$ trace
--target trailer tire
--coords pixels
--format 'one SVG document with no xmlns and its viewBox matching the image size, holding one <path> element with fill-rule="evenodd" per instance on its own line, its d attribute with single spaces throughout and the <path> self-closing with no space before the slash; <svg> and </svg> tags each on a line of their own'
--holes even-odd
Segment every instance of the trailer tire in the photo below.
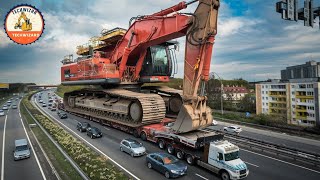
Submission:
<svg viewBox="0 0 320 180">
<path fill-rule="evenodd" d="M 186 156 L 186 160 L 189 165 L 193 165 L 195 160 L 194 161 L 194 157 L 192 155 L 188 154 Z"/>
<path fill-rule="evenodd" d="M 176 157 L 181 160 L 184 158 L 184 154 L 181 150 L 177 150 L 176 153 Z"/>
<path fill-rule="evenodd" d="M 220 173 L 220 178 L 223 180 L 230 180 L 230 176 L 228 172 L 224 170 L 223 169 Z"/>
<path fill-rule="evenodd" d="M 141 139 L 144 141 L 148 140 L 147 139 L 147 136 L 145 132 L 143 130 L 140 135 Z"/>
<path fill-rule="evenodd" d="M 160 139 L 159 141 L 158 139 L 158 145 L 160 149 L 164 149 L 165 147 L 165 142 L 164 141 Z"/>
<path fill-rule="evenodd" d="M 139 138 L 139 135 L 137 130 L 135 128 L 133 131 L 133 135 L 135 138 Z"/>
<path fill-rule="evenodd" d="M 170 154 L 174 154 L 175 150 L 172 144 L 167 144 L 167 152 Z"/>
</svg>

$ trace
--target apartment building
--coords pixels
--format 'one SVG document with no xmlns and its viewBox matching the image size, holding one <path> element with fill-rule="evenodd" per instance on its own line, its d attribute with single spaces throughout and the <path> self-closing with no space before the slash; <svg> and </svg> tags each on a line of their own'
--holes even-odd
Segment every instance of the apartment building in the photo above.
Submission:
<svg viewBox="0 0 320 180">
<path fill-rule="evenodd" d="M 282 82 L 279 80 L 274 80 L 270 82 L 265 82 L 260 84 L 256 84 L 256 114 L 270 114 L 275 115 L 282 116 L 286 118 L 289 124 L 294 124 L 302 126 L 320 126 L 319 109 L 319 91 L 318 89 L 320 85 L 318 78 L 306 78 L 302 79 L 292 79 L 286 82 Z"/>
</svg>

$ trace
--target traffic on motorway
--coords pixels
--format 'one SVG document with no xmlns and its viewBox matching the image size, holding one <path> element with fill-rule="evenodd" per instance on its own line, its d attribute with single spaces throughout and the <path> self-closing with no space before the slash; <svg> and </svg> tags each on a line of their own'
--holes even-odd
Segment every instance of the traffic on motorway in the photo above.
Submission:
<svg viewBox="0 0 320 180">
<path fill-rule="evenodd" d="M 115 159 L 125 167 L 134 172 L 143 179 L 147 179 L 151 177 L 154 179 L 163 179 L 158 176 L 162 173 L 162 177 L 171 178 L 181 176 L 180 179 L 220 179 L 231 178 L 229 177 L 223 177 L 201 168 L 201 166 L 190 166 L 187 159 L 186 163 L 180 159 L 170 154 L 170 147 L 159 151 L 154 143 L 146 141 L 142 143 L 136 138 L 124 132 L 118 131 L 115 129 L 104 126 L 96 122 L 87 120 L 87 119 L 70 114 L 58 108 L 54 101 L 62 102 L 61 98 L 56 96 L 53 92 L 48 93 L 38 94 L 34 99 L 38 105 L 43 111 L 70 131 L 70 133 L 79 135 L 83 141 L 90 144 L 103 152 L 108 154 Z M 304 173 L 311 179 L 316 179 L 320 175 L 315 171 L 301 167 L 275 159 L 263 156 L 259 154 L 241 149 L 238 154 L 233 154 L 229 156 L 224 155 L 225 160 L 229 158 L 239 158 L 240 153 L 244 159 L 244 162 L 248 168 L 251 167 L 250 174 L 246 179 L 276 179 L 281 177 L 281 171 L 299 170 Z M 167 167 L 164 158 L 168 156 L 173 160 L 169 162 L 175 162 L 180 165 L 174 165 L 177 169 L 174 170 Z M 42 107 L 40 101 L 49 103 L 48 99 L 53 99 L 52 107 L 56 107 L 58 111 L 52 111 L 47 107 Z M 269 174 L 266 177 L 265 173 L 274 165 L 271 164 L 279 164 L 280 169 L 272 170 L 276 173 Z M 140 164 L 146 168 L 150 168 L 160 173 L 157 175 L 143 169 L 137 168 L 137 164 Z M 299 179 L 303 177 L 299 175 L 296 176 L 289 173 L 287 173 L 283 179 Z M 238 131 L 225 132 L 236 134 L 240 133 L 237 126 L 226 126 L 225 129 L 237 129 Z M 87 131 L 94 128 L 97 132 L 95 137 Z M 130 160 L 122 154 L 127 154 L 136 159 Z M 61 119 L 59 115 L 62 113 L 66 114 L 67 118 Z M 89 140 L 99 138 L 100 140 Z M 155 162 L 156 168 L 152 166 Z M 182 170 L 184 166 L 185 165 L 185 170 Z M 140 159 L 144 156 L 144 160 Z M 39 99 L 39 94 L 42 97 Z M 114 148 L 115 145 L 119 148 Z M 150 154 L 154 155 L 151 158 Z"/>
</svg>

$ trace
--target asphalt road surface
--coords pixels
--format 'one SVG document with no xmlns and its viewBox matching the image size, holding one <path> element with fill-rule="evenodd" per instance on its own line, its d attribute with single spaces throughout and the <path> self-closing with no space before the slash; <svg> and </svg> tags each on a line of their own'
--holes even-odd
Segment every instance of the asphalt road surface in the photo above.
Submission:
<svg viewBox="0 0 320 180">
<path fill-rule="evenodd" d="M 14 141 L 17 139 L 28 139 L 27 137 L 26 130 L 23 126 L 23 122 L 19 114 L 19 109 L 12 109 L 12 104 L 9 109 L 5 111 L 6 115 L 0 117 L 0 133 L 1 141 L 0 145 L 1 151 L 1 180 L 5 179 L 6 180 L 16 180 L 20 179 L 33 180 L 38 180 L 47 179 L 41 166 L 39 161 L 36 157 L 35 151 L 31 147 L 30 141 L 28 141 L 30 148 L 31 154 L 30 158 L 17 161 L 14 161 L 13 155 L 14 145 Z M 14 100 L 15 104 L 18 104 L 18 101 Z"/>
<path fill-rule="evenodd" d="M 120 152 L 119 148 L 119 144 L 122 139 L 131 137 L 142 143 L 141 139 L 136 139 L 131 135 L 113 128 L 102 126 L 100 124 L 72 115 L 68 114 L 68 119 L 59 119 L 56 112 L 52 112 L 46 108 L 41 108 L 49 114 L 63 127 L 83 141 L 92 145 L 110 157 L 121 165 L 140 179 L 166 179 L 163 175 L 147 168 L 145 162 L 145 157 L 132 158 L 130 155 Z M 245 150 L 240 150 L 241 158 L 247 165 L 250 171 L 249 175 L 246 179 L 251 180 L 276 180 L 280 179 L 285 180 L 302 180 L 300 179 L 316 180 L 320 179 L 320 172 L 309 169 L 266 156 Z M 187 175 L 179 178 L 185 180 L 190 179 L 194 180 L 195 179 L 215 180 L 219 179 L 216 175 L 197 166 L 188 166 Z M 104 136 L 98 139 L 90 139 L 87 135 L 76 130 L 76 125 L 78 121 L 83 122 L 88 122 L 93 126 L 98 127 L 102 132 Z M 143 142 L 144 145 L 147 149 L 148 153 L 162 151 L 155 144 L 148 142 Z M 42 98 L 46 104 L 48 101 L 47 93 L 43 93 Z"/>
<path fill-rule="evenodd" d="M 256 139 L 273 143 L 285 146 L 299 149 L 304 150 L 309 152 L 320 153 L 320 141 L 296 136 L 289 135 L 284 133 L 274 132 L 275 131 L 257 129 L 250 127 L 235 125 L 241 127 L 243 131 L 239 135 L 244 136 Z M 232 125 L 232 124 L 224 122 L 219 121 L 217 126 L 212 126 L 211 129 L 218 130 L 223 130 L 223 127 Z"/>
</svg>

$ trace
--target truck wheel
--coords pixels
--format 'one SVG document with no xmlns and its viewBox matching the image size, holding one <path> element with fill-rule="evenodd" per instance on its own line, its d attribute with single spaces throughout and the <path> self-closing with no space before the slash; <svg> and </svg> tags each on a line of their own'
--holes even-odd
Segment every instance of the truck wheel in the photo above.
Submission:
<svg viewBox="0 0 320 180">
<path fill-rule="evenodd" d="M 230 177 L 228 172 L 226 171 L 222 171 L 221 174 L 221 176 L 220 176 L 222 180 L 230 180 Z"/>
<path fill-rule="evenodd" d="M 171 144 L 167 144 L 167 152 L 170 154 L 174 154 L 174 148 Z"/>
<path fill-rule="evenodd" d="M 158 143 L 158 145 L 160 149 L 164 149 L 165 147 L 165 142 L 163 140 L 159 140 Z"/>
<path fill-rule="evenodd" d="M 140 136 L 143 141 L 146 141 L 147 139 L 146 133 L 142 131 Z"/>
<path fill-rule="evenodd" d="M 189 165 L 193 165 L 194 163 L 194 157 L 193 156 L 188 154 L 186 157 L 187 162 Z"/>
<path fill-rule="evenodd" d="M 183 152 L 179 150 L 177 150 L 176 155 L 178 159 L 182 160 L 184 156 Z"/>
</svg>

